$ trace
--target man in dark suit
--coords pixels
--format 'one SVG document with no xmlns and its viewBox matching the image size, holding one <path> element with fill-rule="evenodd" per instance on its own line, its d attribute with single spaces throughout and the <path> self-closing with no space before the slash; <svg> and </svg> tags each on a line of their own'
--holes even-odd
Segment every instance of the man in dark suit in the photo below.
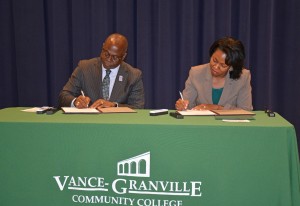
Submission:
<svg viewBox="0 0 300 206">
<path fill-rule="evenodd" d="M 120 107 L 125 106 L 138 109 L 144 108 L 144 91 L 142 79 L 142 72 L 126 63 L 124 61 L 127 54 L 128 42 L 125 36 L 115 33 L 117 34 L 111 34 L 105 41 L 103 45 L 100 57 L 87 60 L 80 61 L 77 68 L 75 69 L 70 78 L 59 95 L 59 107 L 69 107 L 86 108 L 90 106 L 91 108 L 104 107 Z"/>
</svg>

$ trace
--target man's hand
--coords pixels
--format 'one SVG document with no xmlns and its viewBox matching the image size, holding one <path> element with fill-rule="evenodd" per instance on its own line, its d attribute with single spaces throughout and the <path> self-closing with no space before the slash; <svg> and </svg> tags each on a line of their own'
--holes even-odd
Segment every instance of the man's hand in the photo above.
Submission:
<svg viewBox="0 0 300 206">
<path fill-rule="evenodd" d="M 113 102 L 111 102 L 103 99 L 99 99 L 95 101 L 91 106 L 91 108 L 99 108 L 97 107 L 101 108 L 110 107 L 114 107 L 117 105 Z"/>
<path fill-rule="evenodd" d="M 90 98 L 86 96 L 82 96 L 82 95 L 78 97 L 77 97 L 74 102 L 74 106 L 77 108 L 81 109 L 83 108 L 87 108 L 89 107 L 90 99 Z"/>
<path fill-rule="evenodd" d="M 175 108 L 176 106 L 176 110 L 180 111 L 185 110 L 187 109 L 189 102 L 190 101 L 186 100 L 179 99 L 176 101 Z"/>
</svg>

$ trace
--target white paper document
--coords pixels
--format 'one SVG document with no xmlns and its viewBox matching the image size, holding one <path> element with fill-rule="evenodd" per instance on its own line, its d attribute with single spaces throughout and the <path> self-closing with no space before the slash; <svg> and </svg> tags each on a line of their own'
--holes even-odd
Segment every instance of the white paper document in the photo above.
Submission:
<svg viewBox="0 0 300 206">
<path fill-rule="evenodd" d="M 35 108 L 31 108 L 22 110 L 20 111 L 29 112 L 35 112 L 41 108 L 39 107 L 33 107 Z"/>
<path fill-rule="evenodd" d="M 183 111 L 179 111 L 177 112 L 184 116 L 212 116 L 216 115 L 215 113 L 209 110 L 187 110 Z"/>
<path fill-rule="evenodd" d="M 35 112 L 40 111 L 46 109 L 53 108 L 48 106 L 44 106 L 42 107 L 35 107 L 27 109 L 22 110 L 20 110 L 24 112 L 28 112 L 37 113 Z"/>
<path fill-rule="evenodd" d="M 128 107 L 115 107 L 101 108 L 95 109 L 97 108 L 87 108 L 79 109 L 75 107 L 62 107 L 63 112 L 66 114 L 90 114 L 115 113 L 136 113 L 136 111 Z"/>
<path fill-rule="evenodd" d="M 228 119 L 224 119 L 221 121 L 228 122 L 239 123 L 243 123 L 250 122 L 250 120 L 236 120 L 230 119 L 232 120 Z"/>
<path fill-rule="evenodd" d="M 95 108 L 87 108 L 79 109 L 75 107 L 62 107 L 62 111 L 63 109 L 64 113 L 69 114 L 80 114 L 78 113 L 87 114 L 99 114 L 99 111 Z"/>
</svg>

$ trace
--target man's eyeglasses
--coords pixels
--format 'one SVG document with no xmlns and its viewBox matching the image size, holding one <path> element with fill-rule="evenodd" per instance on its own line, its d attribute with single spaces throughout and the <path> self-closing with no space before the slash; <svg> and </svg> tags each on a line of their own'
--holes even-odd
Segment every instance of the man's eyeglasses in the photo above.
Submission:
<svg viewBox="0 0 300 206">
<path fill-rule="evenodd" d="M 102 52 L 101 52 L 104 56 L 106 59 L 112 59 L 114 61 L 119 61 L 123 58 L 121 57 L 119 57 L 115 55 L 111 55 L 108 51 L 102 48 Z"/>
</svg>

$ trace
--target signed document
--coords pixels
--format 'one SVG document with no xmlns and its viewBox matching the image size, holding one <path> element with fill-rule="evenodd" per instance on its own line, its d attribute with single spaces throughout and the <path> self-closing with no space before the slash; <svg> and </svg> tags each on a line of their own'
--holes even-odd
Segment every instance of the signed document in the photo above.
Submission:
<svg viewBox="0 0 300 206">
<path fill-rule="evenodd" d="M 215 113 L 209 110 L 187 110 L 183 111 L 179 111 L 177 112 L 184 116 L 212 116 L 216 115 Z"/>
<path fill-rule="evenodd" d="M 116 107 L 102 108 L 98 109 L 94 108 L 87 108 L 79 109 L 75 107 L 63 107 L 61 108 L 65 114 L 94 114 L 111 113 L 135 113 L 136 111 L 128 107 Z"/>
<path fill-rule="evenodd" d="M 179 113 L 184 116 L 215 116 L 216 119 L 253 119 L 253 116 L 255 116 L 255 113 L 248 111 L 240 109 L 236 110 L 194 110 L 176 111 Z"/>
</svg>

